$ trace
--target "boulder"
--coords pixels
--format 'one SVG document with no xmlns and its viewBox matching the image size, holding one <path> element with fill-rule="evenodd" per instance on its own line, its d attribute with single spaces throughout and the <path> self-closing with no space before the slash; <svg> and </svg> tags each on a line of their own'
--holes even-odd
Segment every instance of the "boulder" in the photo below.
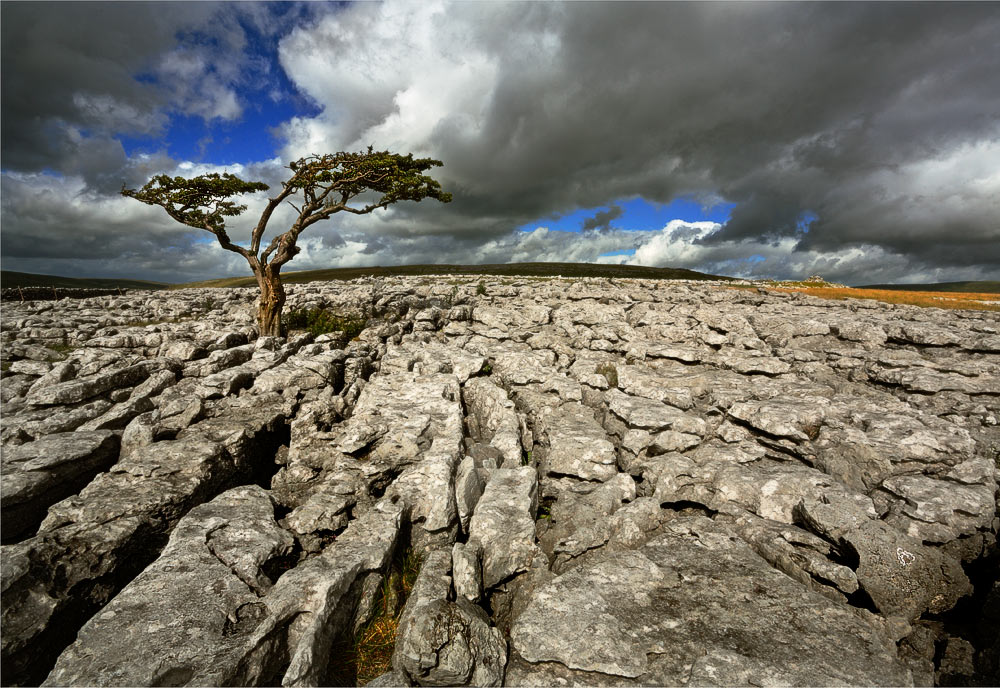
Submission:
<svg viewBox="0 0 1000 688">
<path fill-rule="evenodd" d="M 796 509 L 796 517 L 810 529 L 834 544 L 848 548 L 857 559 L 856 574 L 860 587 L 867 592 L 880 612 L 887 616 L 899 616 L 912 621 L 926 611 L 935 615 L 952 609 L 959 599 L 972 592 L 972 586 L 959 561 L 937 549 L 925 546 L 921 541 L 898 531 L 883 521 L 874 519 L 863 512 L 846 508 L 844 504 L 828 504 L 821 501 L 803 500 Z"/>
<path fill-rule="evenodd" d="M 450 601 L 451 557 L 448 551 L 434 549 L 425 556 L 420 572 L 401 615 L 392 663 L 395 670 L 414 684 L 425 686 L 502 686 L 508 648 L 500 631 L 491 627 L 485 612 L 461 595 Z"/>
<path fill-rule="evenodd" d="M 120 441 L 118 435 L 105 430 L 49 434 L 40 439 L 19 446 L 6 448 L 3 454 L 2 497 L 2 531 L 4 542 L 34 533 L 50 505 L 79 491 L 98 473 L 108 468 L 117 461 Z"/>
<path fill-rule="evenodd" d="M 528 568 L 539 550 L 535 542 L 535 525 L 534 516 L 538 508 L 537 477 L 534 469 L 529 466 L 516 469 L 497 469 L 491 475 L 484 492 L 477 505 L 469 526 L 469 543 L 477 545 L 482 553 L 483 585 L 487 588 L 493 587 L 511 576 Z"/>
<path fill-rule="evenodd" d="M 213 677 L 234 671 L 246 639 L 264 619 L 268 608 L 259 600 L 274 584 L 266 572 L 267 564 L 291 552 L 295 539 L 275 523 L 273 504 L 264 490 L 255 486 L 235 488 L 192 510 L 178 523 L 160 557 L 152 563 L 81 629 L 74 643 L 63 652 L 43 685 L 163 685 L 169 683 L 211 684 Z"/>
<path fill-rule="evenodd" d="M 609 553 L 565 573 L 538 589 L 510 631 L 512 655 L 506 678 L 507 685 L 533 685 L 565 683 L 633 685 L 680 685 L 694 682 L 730 685 L 796 684 L 807 685 L 858 683 L 873 685 L 905 685 L 912 679 L 898 656 L 893 640 L 859 611 L 810 591 L 770 566 L 733 533 L 704 517 L 676 518 L 665 525 L 666 532 L 635 551 Z"/>
</svg>

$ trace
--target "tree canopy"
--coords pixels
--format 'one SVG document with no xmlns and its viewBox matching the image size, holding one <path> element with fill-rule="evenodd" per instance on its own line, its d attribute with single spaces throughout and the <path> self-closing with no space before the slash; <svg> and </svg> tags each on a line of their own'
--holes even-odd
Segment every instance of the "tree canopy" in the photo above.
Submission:
<svg viewBox="0 0 1000 688">
<path fill-rule="evenodd" d="M 285 295 L 279 278 L 280 269 L 298 253 L 297 238 L 306 228 L 339 212 L 363 215 L 402 201 L 420 201 L 426 197 L 449 203 L 452 195 L 444 192 L 438 182 L 423 172 L 442 164 L 439 160 L 372 150 L 370 146 L 366 152 L 311 155 L 298 159 L 287 166 L 291 174 L 277 194 L 269 199 L 257 223 L 251 230 L 248 247 L 232 242 L 227 230 L 227 219 L 241 215 L 248 207 L 232 199 L 246 194 L 269 190 L 269 185 L 258 181 L 246 181 L 230 173 L 211 173 L 190 178 L 156 175 L 140 189 L 122 188 L 122 195 L 162 208 L 178 223 L 213 233 L 223 248 L 240 254 L 248 261 L 261 289 L 260 334 L 276 334 L 280 327 L 279 318 Z M 263 237 L 273 214 L 285 202 L 298 213 L 290 228 L 278 234 L 262 249 Z"/>
</svg>

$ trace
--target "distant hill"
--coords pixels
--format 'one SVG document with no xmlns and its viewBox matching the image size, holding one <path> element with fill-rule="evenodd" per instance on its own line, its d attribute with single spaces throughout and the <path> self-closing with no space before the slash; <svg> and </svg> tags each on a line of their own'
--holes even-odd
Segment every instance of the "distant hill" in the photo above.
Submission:
<svg viewBox="0 0 1000 688">
<path fill-rule="evenodd" d="M 969 293 L 1000 293 L 1000 281 L 967 281 L 965 282 L 949 282 L 925 284 L 892 284 L 868 285 L 857 287 L 863 289 L 874 289 L 908 291 L 964 292 Z"/>
<path fill-rule="evenodd" d="M 146 289 L 155 290 L 168 288 L 169 284 L 148 281 L 105 278 L 74 278 L 26 273 L 4 270 L 0 274 L 0 288 L 51 287 L 71 289 L 79 288 L 84 289 Z"/>
<path fill-rule="evenodd" d="M 734 278 L 714 275 L 683 269 L 620 265 L 545 262 L 481 265 L 453 265 L 437 264 L 343 268 L 291 272 L 282 274 L 284 284 L 316 281 L 348 280 L 369 276 L 467 275 L 491 275 L 533 277 L 584 277 L 713 280 L 729 280 Z M 247 276 L 174 285 L 170 288 L 219 287 L 254 287 L 256 283 L 252 276 Z"/>
</svg>

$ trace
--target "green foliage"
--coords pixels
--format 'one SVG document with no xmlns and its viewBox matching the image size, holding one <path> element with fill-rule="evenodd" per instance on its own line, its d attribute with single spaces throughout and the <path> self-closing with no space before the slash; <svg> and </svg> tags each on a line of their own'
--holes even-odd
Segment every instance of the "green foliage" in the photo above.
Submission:
<svg viewBox="0 0 1000 688">
<path fill-rule="evenodd" d="M 414 159 L 411 153 L 405 156 L 384 151 L 375 152 L 370 146 L 367 152 L 355 153 L 340 152 L 333 154 L 307 156 L 291 163 L 289 167 L 294 174 L 288 185 L 306 190 L 315 187 L 334 190 L 341 198 L 331 197 L 331 202 L 351 198 L 366 192 L 382 193 L 382 198 L 373 205 L 381 207 L 403 200 L 419 201 L 425 198 L 433 198 L 443 202 L 451 202 L 451 194 L 443 192 L 439 183 L 431 177 L 421 174 L 432 167 L 442 165 L 441 161 L 428 158 Z"/>
<path fill-rule="evenodd" d="M 547 520 L 551 519 L 551 506 L 555 503 L 555 499 L 550 497 L 546 497 L 539 502 L 536 520 Z"/>
<path fill-rule="evenodd" d="M 66 343 L 45 344 L 48 350 L 53 353 L 47 355 L 46 359 L 50 362 L 64 361 L 68 352 L 75 350 L 78 346 Z"/>
<path fill-rule="evenodd" d="M 487 375 L 485 376 L 491 375 L 493 371 L 491 363 L 488 360 L 483 363 L 479 372 L 480 375 Z"/>
<path fill-rule="evenodd" d="M 286 318 L 286 327 L 290 330 L 305 330 L 317 336 L 323 334 L 335 332 L 343 332 L 349 340 L 355 338 L 365 328 L 365 320 L 355 315 L 341 315 L 322 309 L 297 309 L 289 313 Z"/>
<path fill-rule="evenodd" d="M 149 205 L 162 206 L 172 218 L 188 226 L 215 231 L 225 226 L 225 217 L 239 216 L 248 207 L 229 200 L 233 196 L 260 191 L 267 191 L 269 186 L 261 182 L 249 182 L 229 173 L 212 173 L 188 179 L 180 176 L 157 175 L 138 190 L 122 188 L 121 195 L 133 198 Z"/>
<path fill-rule="evenodd" d="M 597 365 L 596 372 L 604 376 L 608 383 L 612 388 L 616 388 L 618 385 L 618 375 L 616 366 L 608 362 Z"/>
<path fill-rule="evenodd" d="M 487 292 L 484 281 L 480 281 L 476 288 L 476 294 L 479 296 L 486 296 Z"/>
</svg>

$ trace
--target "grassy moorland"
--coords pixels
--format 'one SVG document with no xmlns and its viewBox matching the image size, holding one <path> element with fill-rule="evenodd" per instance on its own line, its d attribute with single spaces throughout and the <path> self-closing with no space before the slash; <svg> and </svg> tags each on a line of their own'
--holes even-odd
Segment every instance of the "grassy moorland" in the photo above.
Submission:
<svg viewBox="0 0 1000 688">
<path fill-rule="evenodd" d="M 528 277 L 587 277 L 706 280 L 730 280 L 735 278 L 719 276 L 683 269 L 620 265 L 545 262 L 541 263 L 528 263 L 468 265 L 433 264 L 326 269 L 283 273 L 282 278 L 284 283 L 289 284 L 319 281 L 349 280 L 368 276 L 473 275 L 490 275 Z M 250 287 L 256 284 L 253 276 L 246 276 L 174 285 L 170 288 L 235 287 Z"/>
<path fill-rule="evenodd" d="M 156 290 L 169 288 L 167 284 L 149 281 L 111 278 L 74 278 L 18 272 L 14 271 L 2 270 L 0 274 L 0 287 L 4 288 L 51 287 L 66 289 L 80 288 L 85 289 L 145 289 Z"/>
<path fill-rule="evenodd" d="M 985 292 L 961 292 L 859 288 L 832 286 L 820 283 L 814 286 L 806 283 L 790 283 L 786 286 L 779 282 L 768 284 L 766 288 L 788 293 L 797 292 L 828 299 L 847 299 L 851 298 L 875 300 L 888 303 L 947 309 L 959 309 L 1000 311 L 1000 294 Z"/>
<path fill-rule="evenodd" d="M 932 283 L 927 284 L 867 285 L 857 286 L 858 289 L 932 292 L 947 292 L 980 293 L 1000 294 L 1000 281 L 967 281 L 963 282 L 954 282 Z"/>
</svg>

